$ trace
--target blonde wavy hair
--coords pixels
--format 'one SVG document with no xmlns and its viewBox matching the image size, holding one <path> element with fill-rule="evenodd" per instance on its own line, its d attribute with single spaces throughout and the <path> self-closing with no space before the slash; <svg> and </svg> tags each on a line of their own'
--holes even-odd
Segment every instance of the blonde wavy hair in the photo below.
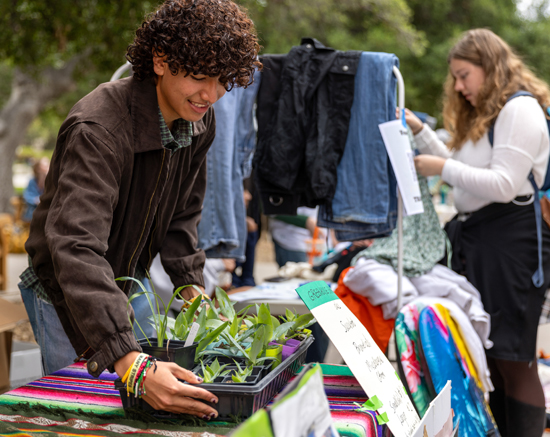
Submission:
<svg viewBox="0 0 550 437">
<path fill-rule="evenodd" d="M 508 44 L 490 30 L 484 29 L 474 29 L 466 32 L 450 51 L 447 60 L 449 64 L 452 59 L 464 60 L 482 68 L 486 77 L 478 92 L 475 108 L 460 92 L 455 91 L 455 79 L 449 70 L 444 87 L 444 100 L 443 115 L 445 128 L 451 133 L 452 138 L 448 145 L 451 150 L 459 150 L 467 140 L 478 141 L 495 121 L 500 111 L 510 96 L 519 90 L 529 91 L 538 101 L 541 106 L 545 108 L 550 105 L 550 90 L 547 84 L 535 76 L 516 54 L 512 50 Z"/>
</svg>

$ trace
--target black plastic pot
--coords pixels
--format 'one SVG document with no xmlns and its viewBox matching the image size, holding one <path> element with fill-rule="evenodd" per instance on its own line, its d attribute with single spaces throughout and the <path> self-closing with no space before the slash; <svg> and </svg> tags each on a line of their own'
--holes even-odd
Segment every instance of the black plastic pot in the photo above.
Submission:
<svg viewBox="0 0 550 437">
<path fill-rule="evenodd" d="M 157 338 L 151 338 L 150 341 L 151 345 L 144 339 L 138 340 L 138 342 L 142 348 L 143 352 L 148 354 L 162 361 L 170 362 L 174 362 L 182 367 L 190 370 L 194 368 L 195 364 L 194 360 L 196 349 L 199 343 L 194 343 L 190 346 L 184 347 L 185 342 L 176 340 L 164 341 L 164 345 L 161 347 L 156 346 L 157 342 Z"/>
</svg>

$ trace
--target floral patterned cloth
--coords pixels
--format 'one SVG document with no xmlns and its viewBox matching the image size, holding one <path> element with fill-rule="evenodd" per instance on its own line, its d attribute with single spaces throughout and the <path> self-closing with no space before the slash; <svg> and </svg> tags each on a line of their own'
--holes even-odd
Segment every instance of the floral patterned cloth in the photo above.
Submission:
<svg viewBox="0 0 550 437">
<path fill-rule="evenodd" d="M 444 256 L 448 240 L 445 232 L 441 227 L 437 214 L 434 207 L 426 178 L 418 174 L 418 180 L 424 209 L 424 213 L 403 217 L 403 272 L 406 277 L 418 277 L 430 271 Z M 353 259 L 351 264 L 354 265 L 360 257 L 376 260 L 380 263 L 390 265 L 397 270 L 398 245 L 397 240 L 397 231 L 395 230 L 390 237 L 376 239 L 372 245 L 360 253 Z"/>
</svg>

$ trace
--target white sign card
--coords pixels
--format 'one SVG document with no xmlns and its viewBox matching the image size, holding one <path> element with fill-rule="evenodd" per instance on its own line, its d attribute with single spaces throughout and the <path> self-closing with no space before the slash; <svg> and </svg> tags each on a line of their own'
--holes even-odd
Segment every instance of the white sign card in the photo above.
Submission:
<svg viewBox="0 0 550 437">
<path fill-rule="evenodd" d="M 453 432 L 453 416 L 451 408 L 451 381 L 448 381 L 444 388 L 432 402 L 423 417 L 413 437 L 450 437 Z"/>
<path fill-rule="evenodd" d="M 379 124 L 379 128 L 394 171 L 402 198 L 406 215 L 414 215 L 424 212 L 421 195 L 414 163 L 414 157 L 406 128 L 400 119 Z"/>
<path fill-rule="evenodd" d="M 316 281 L 301 286 L 296 290 L 299 295 L 338 350 L 364 390 L 370 398 L 370 402 L 375 405 L 374 409 L 379 413 L 379 423 L 386 422 L 392 433 L 396 437 L 409 437 L 413 436 L 420 419 L 406 392 L 404 387 L 394 368 L 372 338 L 368 331 L 356 317 L 329 287 L 322 281 Z"/>
</svg>

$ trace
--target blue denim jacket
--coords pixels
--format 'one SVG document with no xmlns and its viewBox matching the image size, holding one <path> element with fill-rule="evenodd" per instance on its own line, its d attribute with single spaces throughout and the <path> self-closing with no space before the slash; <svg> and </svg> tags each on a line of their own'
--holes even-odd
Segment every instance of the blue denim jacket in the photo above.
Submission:
<svg viewBox="0 0 550 437">
<path fill-rule="evenodd" d="M 354 96 L 349 129 L 343 156 L 338 166 L 336 191 L 332 204 L 332 218 L 327 207 L 321 206 L 319 213 L 318 225 L 338 230 L 337 235 L 345 240 L 386 236 L 394 229 L 397 215 L 396 181 L 378 126 L 381 123 L 395 119 L 396 99 L 396 79 L 393 73 L 393 66 L 399 66 L 398 58 L 393 54 L 370 52 L 362 52 L 355 80 Z"/>
<path fill-rule="evenodd" d="M 207 184 L 201 220 L 198 228 L 199 238 L 199 247 L 205 250 L 207 258 L 234 258 L 238 261 L 244 261 L 244 257 L 247 235 L 244 199 L 243 180 L 250 175 L 252 156 L 255 148 L 256 136 L 256 128 L 254 122 L 254 104 L 261 77 L 257 71 L 254 76 L 254 83 L 247 88 L 234 88 L 214 104 L 216 119 L 216 137 L 207 155 Z"/>
</svg>

